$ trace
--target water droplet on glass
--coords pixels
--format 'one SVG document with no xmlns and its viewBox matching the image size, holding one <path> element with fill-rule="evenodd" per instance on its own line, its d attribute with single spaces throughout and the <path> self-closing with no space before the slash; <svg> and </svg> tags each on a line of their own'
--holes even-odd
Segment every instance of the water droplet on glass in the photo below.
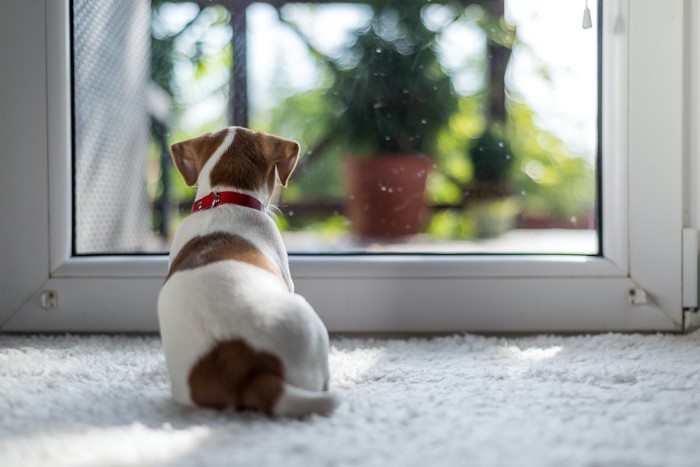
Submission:
<svg viewBox="0 0 700 467">
<path fill-rule="evenodd" d="M 380 102 L 376 102 L 373 104 L 373 108 L 376 109 L 378 109 L 382 107 L 382 104 Z"/>
<path fill-rule="evenodd" d="M 380 48 L 376 48 L 375 52 L 376 50 L 376 54 L 377 52 L 378 54 L 382 53 L 382 49 Z"/>
<path fill-rule="evenodd" d="M 421 120 L 422 125 L 423 124 L 427 124 L 427 118 L 426 120 L 425 118 Z"/>
<path fill-rule="evenodd" d="M 407 94 L 410 92 L 406 89 L 404 89 L 402 90 L 403 94 Z"/>
<path fill-rule="evenodd" d="M 381 191 L 385 192 L 386 190 L 387 192 L 387 187 L 385 186 L 380 186 Z"/>
<path fill-rule="evenodd" d="M 391 139 L 391 137 L 390 136 L 386 136 L 385 139 L 386 141 L 390 141 Z"/>
<path fill-rule="evenodd" d="M 501 140 L 499 143 L 498 141 L 498 146 L 502 148 L 504 147 L 504 144 Z"/>
<path fill-rule="evenodd" d="M 570 219 L 570 221 L 573 225 L 574 224 L 577 222 L 577 218 L 576 216 L 572 216 Z"/>
<path fill-rule="evenodd" d="M 293 217 L 294 215 L 294 211 L 288 211 L 288 215 L 289 217 Z"/>
<path fill-rule="evenodd" d="M 389 193 L 393 193 L 394 192 L 393 188 L 389 188 L 388 191 Z"/>
</svg>

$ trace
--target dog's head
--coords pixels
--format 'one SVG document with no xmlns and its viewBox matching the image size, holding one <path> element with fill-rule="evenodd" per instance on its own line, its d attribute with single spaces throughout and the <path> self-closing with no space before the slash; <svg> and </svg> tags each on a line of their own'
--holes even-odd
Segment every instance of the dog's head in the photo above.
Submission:
<svg viewBox="0 0 700 467">
<path fill-rule="evenodd" d="M 187 184 L 191 186 L 196 183 L 208 191 L 214 187 L 229 187 L 256 192 L 264 191 L 271 196 L 277 179 L 285 187 L 296 165 L 300 149 L 299 144 L 293 141 L 240 127 L 229 127 L 215 133 L 211 133 L 172 145 L 171 150 L 175 164 Z"/>
</svg>

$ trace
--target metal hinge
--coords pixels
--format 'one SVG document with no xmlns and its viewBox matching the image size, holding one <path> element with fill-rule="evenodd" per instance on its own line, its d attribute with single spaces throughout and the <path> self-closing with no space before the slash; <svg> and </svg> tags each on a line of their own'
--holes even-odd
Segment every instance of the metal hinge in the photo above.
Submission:
<svg viewBox="0 0 700 467">
<path fill-rule="evenodd" d="M 691 228 L 684 228 L 682 239 L 682 296 L 683 318 L 683 327 L 686 332 L 700 327 L 700 313 L 698 313 L 698 267 L 699 241 L 698 230 Z"/>
<path fill-rule="evenodd" d="M 51 290 L 47 290 L 43 292 L 42 290 L 40 303 L 42 308 L 46 310 L 56 308 L 58 305 L 58 295 L 56 291 Z"/>
</svg>

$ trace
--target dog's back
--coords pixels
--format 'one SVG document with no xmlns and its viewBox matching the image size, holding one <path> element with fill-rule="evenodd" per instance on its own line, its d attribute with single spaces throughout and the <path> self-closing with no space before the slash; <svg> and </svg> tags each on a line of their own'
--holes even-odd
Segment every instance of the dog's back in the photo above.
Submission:
<svg viewBox="0 0 700 467">
<path fill-rule="evenodd" d="M 219 409 L 256 410 L 271 414 L 301 416 L 311 413 L 330 413 L 336 405 L 336 399 L 328 393 L 328 337 L 324 326 L 310 305 L 301 297 L 294 294 L 286 257 L 279 233 L 268 215 L 233 203 L 198 212 L 184 220 L 174 239 L 168 276 L 159 296 L 158 310 L 164 349 L 174 397 L 178 402 Z M 222 171 L 238 171 L 236 163 L 266 171 L 253 177 L 259 181 L 257 190 L 243 189 L 244 196 L 269 197 L 273 186 L 269 178 L 277 170 L 284 184 L 294 166 L 298 152 L 296 143 L 240 129 L 226 129 L 223 134 L 207 135 L 203 141 L 192 140 L 173 147 L 173 156 L 186 181 L 198 180 L 198 198 L 211 189 L 233 187 L 239 174 L 220 175 Z"/>
</svg>

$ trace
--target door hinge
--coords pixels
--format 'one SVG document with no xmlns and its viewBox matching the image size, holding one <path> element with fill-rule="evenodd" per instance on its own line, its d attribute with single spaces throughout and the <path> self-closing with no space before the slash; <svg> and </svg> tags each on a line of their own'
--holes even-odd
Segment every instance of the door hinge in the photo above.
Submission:
<svg viewBox="0 0 700 467">
<path fill-rule="evenodd" d="M 632 306 L 639 306 L 648 304 L 649 300 L 648 296 L 646 292 L 642 287 L 636 286 L 637 287 L 630 288 L 628 292 L 628 303 Z"/>
<path fill-rule="evenodd" d="M 58 295 L 56 291 L 50 290 L 41 292 L 41 307 L 46 310 L 56 308 L 58 305 Z"/>
</svg>

